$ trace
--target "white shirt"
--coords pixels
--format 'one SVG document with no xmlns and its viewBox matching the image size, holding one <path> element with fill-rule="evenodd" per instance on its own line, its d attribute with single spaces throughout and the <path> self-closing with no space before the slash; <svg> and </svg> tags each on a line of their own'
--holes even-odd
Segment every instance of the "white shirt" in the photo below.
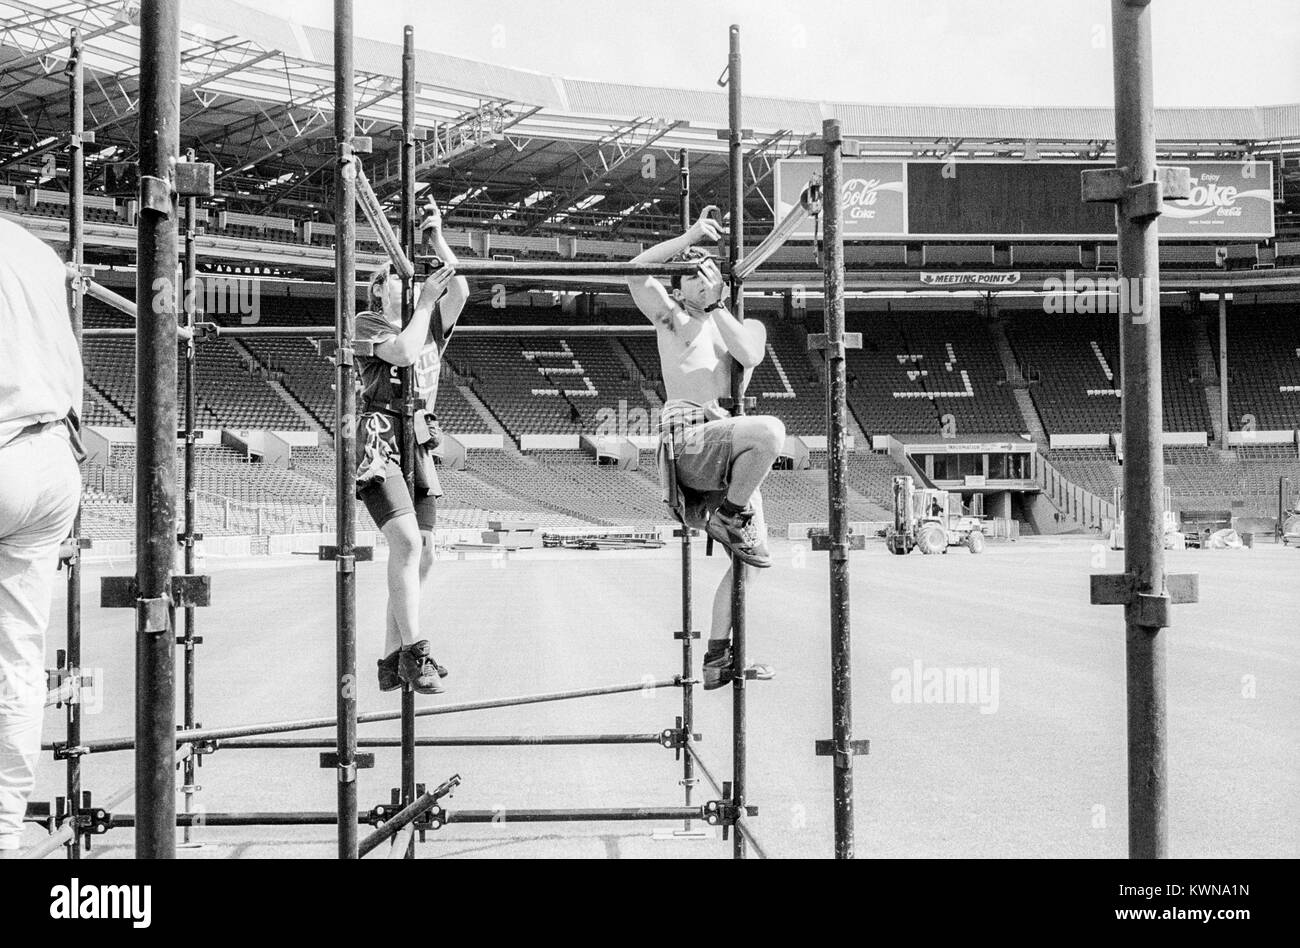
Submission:
<svg viewBox="0 0 1300 948">
<path fill-rule="evenodd" d="M 62 419 L 72 408 L 81 413 L 83 390 L 83 365 L 70 324 L 65 265 L 51 248 L 10 219 L 0 217 L 0 447 L 7 443 L 29 424 Z"/>
</svg>

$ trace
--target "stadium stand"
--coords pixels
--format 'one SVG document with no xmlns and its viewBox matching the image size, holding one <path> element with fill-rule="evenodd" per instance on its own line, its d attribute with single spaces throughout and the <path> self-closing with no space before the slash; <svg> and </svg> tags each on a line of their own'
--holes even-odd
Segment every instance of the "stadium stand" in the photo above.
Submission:
<svg viewBox="0 0 1300 948">
<path fill-rule="evenodd" d="M 806 337 L 802 328 L 783 320 L 764 320 L 767 330 L 768 353 L 766 359 L 755 369 L 748 392 L 756 398 L 755 413 L 773 415 L 781 419 L 790 435 L 821 435 L 825 429 L 825 390 L 821 377 L 809 358 Z"/>
<path fill-rule="evenodd" d="M 1261 307 L 1246 309 L 1230 309 L 1228 322 L 1229 426 L 1230 430 L 1241 430 L 1251 426 L 1262 431 L 1293 429 L 1300 425 L 1300 322 L 1294 309 Z M 1211 342 L 1217 362 L 1219 345 L 1217 320 L 1212 320 Z"/>
<path fill-rule="evenodd" d="M 1050 450 L 1046 455 L 1047 460 L 1071 483 L 1107 501 L 1112 498 L 1114 490 L 1122 485 L 1122 470 L 1111 448 L 1071 448 Z"/>
<path fill-rule="evenodd" d="M 893 477 L 908 473 L 894 458 L 887 454 L 858 450 L 848 455 L 848 473 L 849 487 L 883 510 L 892 509 L 893 487 Z M 819 462 L 816 466 L 825 466 L 825 455 L 822 451 Z"/>
<path fill-rule="evenodd" d="M 454 337 L 447 356 L 496 418 L 517 441 L 524 434 L 570 434 L 595 431 L 623 406 L 640 408 L 652 416 L 652 409 L 641 390 L 641 380 L 622 363 L 608 337 L 564 336 Z"/>
<path fill-rule="evenodd" d="M 1007 336 L 1031 383 L 1030 394 L 1048 433 L 1108 433 L 1120 431 L 1119 370 L 1119 344 L 1116 317 L 1108 315 L 1073 314 L 1054 316 L 1015 316 L 1008 321 Z M 1162 323 L 1162 364 L 1165 431 L 1210 432 L 1212 427 L 1197 364 L 1193 322 L 1173 316 Z"/>
<path fill-rule="evenodd" d="M 666 522 L 668 514 L 652 472 L 626 471 L 610 466 L 597 466 L 591 457 L 581 452 L 533 452 L 526 456 L 494 451 L 477 451 L 472 454 L 468 469 L 482 480 L 553 512 L 600 525 L 616 525 Z"/>
<path fill-rule="evenodd" d="M 959 434 L 1020 432 L 1024 424 L 1006 388 L 997 384 L 1004 371 L 985 324 L 969 316 L 911 315 L 905 316 L 854 315 L 849 319 L 848 331 L 863 332 L 863 349 L 848 351 L 849 404 L 864 432 L 872 434 L 942 434 L 944 415 L 951 415 Z"/>
</svg>

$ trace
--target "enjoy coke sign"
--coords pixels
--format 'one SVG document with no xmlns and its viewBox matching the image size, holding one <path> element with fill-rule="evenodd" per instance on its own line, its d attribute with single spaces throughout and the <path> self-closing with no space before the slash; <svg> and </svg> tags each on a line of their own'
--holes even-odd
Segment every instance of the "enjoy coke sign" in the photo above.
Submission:
<svg viewBox="0 0 1300 948">
<path fill-rule="evenodd" d="M 1271 237 L 1274 232 L 1273 205 L 1273 166 L 1270 160 L 1257 158 L 1237 161 L 1185 163 L 1190 168 L 1192 188 L 1188 198 L 1164 202 L 1159 220 L 1161 237 L 1198 237 L 1217 236 L 1239 238 Z M 1181 164 L 1170 160 L 1167 164 Z"/>
</svg>

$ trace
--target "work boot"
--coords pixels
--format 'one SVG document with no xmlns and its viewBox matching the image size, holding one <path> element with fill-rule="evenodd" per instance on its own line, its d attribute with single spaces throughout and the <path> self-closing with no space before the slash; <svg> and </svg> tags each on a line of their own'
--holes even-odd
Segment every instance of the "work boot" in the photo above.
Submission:
<svg viewBox="0 0 1300 948">
<path fill-rule="evenodd" d="M 720 507 L 713 511 L 706 525 L 707 534 L 730 551 L 740 561 L 758 568 L 771 567 L 771 558 L 765 542 L 755 526 L 753 509 L 748 508 L 734 515 L 727 514 Z"/>
<path fill-rule="evenodd" d="M 736 676 L 732 649 L 728 646 L 719 651 L 709 650 L 705 655 L 703 669 L 703 689 L 708 690 L 715 690 L 732 682 Z M 769 665 L 760 663 L 750 666 L 755 680 L 769 680 L 775 677 L 775 669 Z"/>
<path fill-rule="evenodd" d="M 378 668 L 378 682 L 381 692 L 388 692 L 400 689 L 403 683 L 398 673 L 400 648 L 377 662 Z M 446 678 L 449 670 L 435 662 L 439 678 Z"/>
<path fill-rule="evenodd" d="M 439 673 L 439 667 L 436 662 L 430 655 L 430 646 L 428 640 L 422 640 L 399 650 L 397 674 L 402 683 L 410 685 L 415 692 L 422 694 L 439 694 L 444 691 Z"/>
</svg>

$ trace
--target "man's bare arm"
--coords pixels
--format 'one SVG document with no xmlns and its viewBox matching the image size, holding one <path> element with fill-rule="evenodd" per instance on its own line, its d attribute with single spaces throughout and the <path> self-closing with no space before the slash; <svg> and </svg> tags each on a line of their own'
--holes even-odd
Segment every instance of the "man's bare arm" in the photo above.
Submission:
<svg viewBox="0 0 1300 948">
<path fill-rule="evenodd" d="M 710 312 L 729 353 L 744 369 L 752 369 L 762 362 L 766 352 L 766 329 L 763 323 L 756 319 L 740 321 L 724 306 L 720 306 Z"/>
<path fill-rule="evenodd" d="M 717 241 L 719 232 L 717 223 L 707 216 L 710 208 L 706 208 L 697 221 L 685 233 L 650 247 L 633 259 L 633 263 L 649 264 L 666 262 L 698 243 L 705 241 Z M 658 326 L 670 317 L 675 304 L 661 281 L 653 277 L 631 277 L 626 281 L 634 301 L 645 316 Z"/>
<path fill-rule="evenodd" d="M 757 320 L 740 321 L 729 311 L 723 301 L 725 283 L 715 261 L 705 261 L 700 270 L 701 276 L 710 283 L 710 299 L 717 305 L 709 311 L 730 355 L 746 369 L 753 369 L 763 360 L 766 349 L 766 327 Z"/>
</svg>

